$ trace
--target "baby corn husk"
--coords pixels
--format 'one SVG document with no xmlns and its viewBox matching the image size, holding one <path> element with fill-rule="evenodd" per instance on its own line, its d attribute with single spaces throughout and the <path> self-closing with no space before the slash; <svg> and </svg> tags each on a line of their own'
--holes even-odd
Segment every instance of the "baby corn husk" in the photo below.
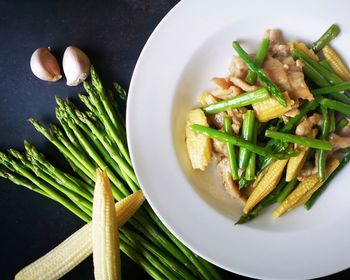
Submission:
<svg viewBox="0 0 350 280">
<path fill-rule="evenodd" d="M 293 208 L 293 209 L 298 207 L 303 204 L 304 204 L 308 201 L 315 191 L 316 191 L 322 186 L 325 181 L 325 180 L 321 182 L 318 182 L 315 187 L 302 196 L 298 202 Z M 326 179 L 334 172 L 339 165 L 340 164 L 339 160 L 335 159 L 331 159 L 329 163 L 327 164 L 326 173 Z"/>
<path fill-rule="evenodd" d="M 212 104 L 219 102 L 218 101 L 214 96 L 207 92 L 204 92 L 200 95 L 199 100 L 202 106 L 204 106 Z"/>
<path fill-rule="evenodd" d="M 96 180 L 93 203 L 92 224 L 92 244 L 93 252 L 94 274 L 96 280 L 112 280 L 121 279 L 120 262 L 119 239 L 116 217 L 114 211 L 114 200 L 111 189 L 111 186 L 106 172 L 102 171 L 101 169 L 97 169 L 96 174 Z"/>
<path fill-rule="evenodd" d="M 218 127 L 222 127 L 224 119 L 227 114 L 225 112 L 222 112 L 207 116 L 207 120 L 212 123 L 216 126 Z M 218 101 L 218 99 L 214 96 L 208 92 L 204 92 L 200 95 L 199 100 L 202 106 L 205 106 L 217 103 Z"/>
<path fill-rule="evenodd" d="M 255 103 L 252 105 L 255 113 L 255 115 L 260 122 L 266 122 L 270 120 L 281 116 L 292 109 L 293 104 L 294 106 L 294 101 L 290 99 L 290 98 L 287 92 L 284 92 L 283 94 L 287 103 L 286 107 L 282 106 L 274 97 L 272 97 L 264 101 L 259 102 Z"/>
<path fill-rule="evenodd" d="M 92 252 L 92 224 L 90 222 L 77 231 L 56 247 L 39 259 L 24 268 L 16 274 L 15 279 L 18 280 L 51 280 L 60 278 L 70 271 L 88 257 Z M 141 190 L 134 193 L 115 204 L 115 212 L 116 212 L 118 228 L 122 227 L 134 214 L 137 211 L 144 201 L 144 196 Z"/>
<path fill-rule="evenodd" d="M 298 207 L 306 202 L 318 188 L 322 186 L 323 182 L 320 182 L 318 174 L 306 178 L 302 181 L 299 184 L 295 190 L 275 209 L 272 215 L 276 218 L 289 211 Z M 329 177 L 340 164 L 339 160 L 335 159 L 331 159 L 327 165 L 326 170 L 326 177 Z"/>
<path fill-rule="evenodd" d="M 260 181 L 251 194 L 248 199 L 243 210 L 245 214 L 249 213 L 255 206 L 275 188 L 279 182 L 283 173 L 285 167 L 288 161 L 288 159 L 284 160 L 278 160 L 271 164 L 268 168 L 268 170 L 264 176 Z"/>
<path fill-rule="evenodd" d="M 299 50 L 303 52 L 307 55 L 312 59 L 315 61 L 319 61 L 319 57 L 315 54 L 313 50 L 307 47 L 303 42 L 293 41 L 289 43 L 289 44 L 291 51 L 295 49 Z"/>
<path fill-rule="evenodd" d="M 306 160 L 309 151 L 309 147 L 304 147 L 300 148 L 302 149 L 300 153 L 295 157 L 290 158 L 287 165 L 286 176 L 286 181 L 289 182 L 296 177 L 303 166 Z M 318 129 L 313 129 L 310 136 L 308 137 L 314 138 L 316 137 Z"/>
<path fill-rule="evenodd" d="M 328 45 L 322 49 L 322 51 L 326 59 L 329 63 L 333 69 L 336 74 L 346 81 L 350 81 L 350 72 L 348 68 L 344 63 L 337 53 Z"/>
<path fill-rule="evenodd" d="M 199 124 L 204 126 L 209 127 L 206 117 L 204 113 L 201 109 L 193 109 L 188 115 L 186 130 L 186 139 L 187 149 L 191 162 L 193 169 L 197 169 L 204 170 L 209 164 L 211 160 L 212 149 L 211 142 L 210 138 L 200 134 L 193 132 L 190 127 L 193 124 Z"/>
</svg>

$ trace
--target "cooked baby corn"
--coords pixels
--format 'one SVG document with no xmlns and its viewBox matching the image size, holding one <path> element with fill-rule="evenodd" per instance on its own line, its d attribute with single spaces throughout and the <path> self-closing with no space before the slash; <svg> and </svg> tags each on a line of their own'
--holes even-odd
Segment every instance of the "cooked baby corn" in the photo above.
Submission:
<svg viewBox="0 0 350 280">
<path fill-rule="evenodd" d="M 319 61 L 319 57 L 315 54 L 313 50 L 307 47 L 303 42 L 293 41 L 289 44 L 291 49 L 291 50 L 296 49 L 302 51 L 312 59 L 315 61 Z"/>
<path fill-rule="evenodd" d="M 60 278 L 70 271 L 88 257 L 92 252 L 92 224 L 90 222 L 77 231 L 56 247 L 39 259 L 24 268 L 16 274 L 15 279 L 18 280 L 51 280 Z M 144 196 L 142 191 L 138 191 L 115 204 L 115 212 L 117 216 L 117 220 L 118 228 L 122 227 L 134 214 L 137 211 L 144 201 Z"/>
<path fill-rule="evenodd" d="M 307 202 L 313 194 L 316 191 L 322 186 L 325 181 L 317 183 L 315 187 L 302 196 L 298 202 L 293 209 Z M 329 163 L 327 164 L 326 173 L 326 179 L 334 172 L 339 165 L 341 163 L 336 159 L 331 159 Z"/>
<path fill-rule="evenodd" d="M 193 124 L 199 124 L 204 126 L 209 127 L 206 117 L 204 113 L 201 109 L 193 109 L 188 115 L 186 130 L 186 139 L 187 149 L 193 168 L 203 170 L 208 166 L 211 160 L 212 147 L 210 138 L 203 135 L 198 134 L 192 131 L 190 127 Z"/>
<path fill-rule="evenodd" d="M 275 209 L 272 215 L 276 218 L 289 211 L 305 203 L 312 195 L 324 182 L 320 182 L 318 174 L 307 177 L 304 179 L 290 195 Z M 329 177 L 340 164 L 339 160 L 335 159 L 331 159 L 327 165 L 326 172 L 326 177 Z"/>
<path fill-rule="evenodd" d="M 288 162 L 286 174 L 286 181 L 289 182 L 296 177 L 303 166 L 307 158 L 308 153 L 310 149 L 311 148 L 305 147 L 300 148 L 302 149 L 300 153 L 295 157 L 290 158 Z M 313 129 L 310 136 L 311 138 L 315 138 L 317 134 L 318 129 Z"/>
<path fill-rule="evenodd" d="M 350 72 L 348 68 L 344 63 L 337 53 L 328 45 L 322 49 L 322 51 L 326 59 L 329 63 L 337 75 L 338 75 L 343 79 L 346 81 L 350 81 Z"/>
<path fill-rule="evenodd" d="M 97 169 L 96 174 L 96 180 L 93 203 L 92 226 L 92 246 L 93 252 L 94 274 L 96 280 L 114 280 L 121 279 L 120 262 L 119 239 L 116 217 L 114 211 L 114 200 L 111 189 L 111 186 L 106 172 L 102 171 L 101 169 Z"/>
<path fill-rule="evenodd" d="M 256 118 L 261 122 L 266 122 L 272 119 L 279 117 L 283 115 L 287 112 L 291 110 L 293 105 L 294 105 L 294 101 L 290 99 L 288 94 L 289 93 L 285 92 L 283 94 L 287 103 L 286 107 L 282 106 L 274 97 L 272 97 L 264 101 L 259 102 L 255 103 L 252 105 L 255 113 Z"/>
<path fill-rule="evenodd" d="M 202 106 L 204 106 L 212 104 L 219 102 L 218 101 L 214 96 L 207 92 L 204 92 L 200 95 L 199 100 Z"/>
<path fill-rule="evenodd" d="M 249 197 L 245 205 L 244 210 L 243 208 L 244 213 L 248 213 L 265 197 L 276 187 L 280 180 L 283 173 L 285 167 L 289 159 L 285 160 L 278 160 L 271 164 L 268 168 L 268 170 L 265 175 L 254 189 L 252 193 Z"/>
</svg>

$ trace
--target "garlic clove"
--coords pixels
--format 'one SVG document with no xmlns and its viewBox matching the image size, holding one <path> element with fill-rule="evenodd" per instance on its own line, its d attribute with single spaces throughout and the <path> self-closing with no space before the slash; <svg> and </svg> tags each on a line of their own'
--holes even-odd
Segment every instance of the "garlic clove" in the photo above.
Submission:
<svg viewBox="0 0 350 280">
<path fill-rule="evenodd" d="M 31 57 L 30 62 L 30 66 L 32 71 L 35 76 L 42 80 L 47 81 L 51 81 L 53 82 L 58 80 L 62 78 L 61 71 L 58 63 L 56 59 L 51 52 L 49 48 L 39 48 L 34 51 L 34 52 Z"/>
<path fill-rule="evenodd" d="M 86 79 L 90 73 L 90 68 L 91 64 L 89 59 L 85 53 L 80 49 L 73 46 L 66 47 L 63 57 L 63 70 L 66 77 L 68 86 L 76 86 Z"/>
</svg>

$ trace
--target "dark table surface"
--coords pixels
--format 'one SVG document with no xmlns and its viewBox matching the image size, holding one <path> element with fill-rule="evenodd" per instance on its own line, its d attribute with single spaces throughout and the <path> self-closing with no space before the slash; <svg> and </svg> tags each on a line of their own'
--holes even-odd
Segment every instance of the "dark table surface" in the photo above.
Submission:
<svg viewBox="0 0 350 280">
<path fill-rule="evenodd" d="M 128 87 L 135 64 L 144 44 L 153 30 L 163 17 L 178 2 L 174 0 L 142 0 L 86 1 L 38 1 L 0 0 L 0 149 L 4 150 L 11 147 L 23 149 L 23 139 L 28 139 L 36 145 L 62 168 L 67 168 L 61 156 L 26 120 L 31 116 L 47 121 L 54 121 L 55 95 L 62 97 L 75 96 L 83 90 L 79 87 L 66 87 L 64 80 L 51 84 L 35 78 L 30 71 L 29 60 L 32 53 L 36 48 L 50 46 L 54 54 L 60 59 L 65 48 L 69 45 L 74 45 L 83 49 L 90 57 L 97 70 L 107 83 L 117 80 L 124 86 Z M 12 279 L 16 272 L 50 250 L 83 225 L 82 221 L 59 205 L 30 191 L 0 178 L 0 280 Z M 150 279 L 141 269 L 126 257 L 122 255 L 122 269 L 123 279 Z M 92 257 L 90 257 L 71 272 L 63 279 L 93 279 Z M 348 270 L 323 279 L 344 279 L 350 274 Z M 249 279 L 233 274 L 227 273 L 227 279 Z"/>
</svg>

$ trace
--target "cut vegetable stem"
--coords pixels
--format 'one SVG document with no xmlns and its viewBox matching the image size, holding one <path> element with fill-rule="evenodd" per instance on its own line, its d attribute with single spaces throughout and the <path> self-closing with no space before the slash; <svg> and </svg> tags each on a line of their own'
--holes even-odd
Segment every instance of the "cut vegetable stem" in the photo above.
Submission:
<svg viewBox="0 0 350 280">
<path fill-rule="evenodd" d="M 329 141 L 322 140 L 316 139 L 312 139 L 308 137 L 294 135 L 292 134 L 283 133 L 271 130 L 266 130 L 265 135 L 267 137 L 284 141 L 301 145 L 307 147 L 315 148 L 318 149 L 322 149 L 328 151 L 332 150 L 332 146 Z"/>
<path fill-rule="evenodd" d="M 269 98 L 270 96 L 268 92 L 265 88 L 261 88 L 257 90 L 252 92 L 244 93 L 230 99 L 225 100 L 203 107 L 202 109 L 207 115 L 214 114 L 225 111 L 229 109 L 238 108 L 250 105 L 257 102 L 263 101 Z"/>
</svg>

